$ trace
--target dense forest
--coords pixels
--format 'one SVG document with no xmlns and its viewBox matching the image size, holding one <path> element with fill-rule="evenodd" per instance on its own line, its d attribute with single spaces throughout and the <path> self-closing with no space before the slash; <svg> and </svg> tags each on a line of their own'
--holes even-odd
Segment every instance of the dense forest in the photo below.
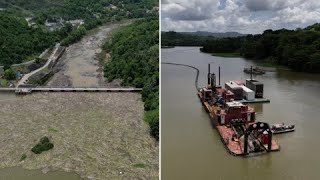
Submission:
<svg viewBox="0 0 320 180">
<path fill-rule="evenodd" d="M 118 21 L 124 19 L 132 18 L 153 17 L 158 13 L 156 6 L 159 1 L 153 0 L 125 0 L 121 1 L 111 0 L 99 0 L 95 1 L 87 0 L 33 0 L 29 1 L 19 0 L 0 0 L 0 65 L 7 67 L 13 64 L 33 59 L 48 47 L 53 46 L 56 42 L 60 42 L 66 46 L 79 40 L 85 35 L 87 31 L 96 27 L 106 22 Z M 84 24 L 77 28 L 66 22 L 62 28 L 51 31 L 45 26 L 45 22 L 58 22 L 61 20 L 65 21 L 79 19 L 84 20 Z M 36 25 L 29 26 L 26 17 L 32 17 L 33 21 Z"/>
<path fill-rule="evenodd" d="M 143 17 L 149 14 L 150 15 L 156 12 L 147 12 L 147 10 L 151 10 L 154 6 L 158 6 L 158 1 L 154 0 L 124 0 L 120 1 L 116 0 L 94 0 L 96 1 L 88 0 L 27 0 L 29 1 L 21 0 L 0 0 L 0 8 L 5 8 L 11 12 L 16 12 L 23 13 L 27 15 L 35 15 L 40 21 L 44 21 L 47 19 L 64 18 L 62 19 L 69 20 L 75 19 L 110 18 L 116 16 L 121 18 L 125 17 L 132 18 L 136 18 Z"/>
<path fill-rule="evenodd" d="M 148 18 L 141 20 L 139 20 L 129 26 L 123 27 L 113 34 L 111 39 L 103 47 L 104 51 L 110 53 L 112 58 L 105 66 L 105 77 L 110 81 L 117 79 L 123 79 L 123 85 L 133 86 L 143 88 L 142 95 L 142 100 L 144 101 L 145 115 L 145 120 L 149 123 L 151 130 L 150 134 L 159 140 L 159 25 L 159 21 L 157 17 L 153 18 Z"/>
<path fill-rule="evenodd" d="M 16 63 L 20 63 L 28 58 L 28 57 L 41 52 L 50 46 L 57 40 L 53 33 L 49 33 L 49 32 L 40 27 L 34 28 L 30 28 L 24 18 L 16 17 L 16 16 L 0 12 L 0 49 L 1 47 L 0 54 L 0 65 L 10 65 Z"/>
<path fill-rule="evenodd" d="M 206 41 L 205 45 L 200 49 L 204 52 L 213 53 L 240 53 L 240 55 L 246 58 L 273 63 L 286 66 L 296 71 L 320 73 L 320 24 L 315 24 L 304 29 L 290 30 L 285 29 L 277 30 L 265 30 L 263 34 L 255 35 L 248 35 L 244 37 L 234 38 L 225 38 Z"/>
<path fill-rule="evenodd" d="M 174 32 L 173 31 L 161 33 L 162 42 L 162 46 L 203 46 L 200 51 L 214 54 L 239 55 L 245 58 L 252 59 L 257 61 L 266 62 L 270 64 L 274 64 L 286 66 L 296 71 L 300 71 L 316 73 L 320 73 L 320 24 L 318 23 L 302 29 L 291 30 L 283 29 L 272 31 L 274 30 L 265 30 L 262 34 L 241 36 L 239 37 L 233 37 L 219 38 L 211 36 L 197 36 L 190 34 L 186 34 Z"/>
<path fill-rule="evenodd" d="M 161 46 L 203 46 L 207 40 L 214 39 L 214 37 L 210 36 L 201 36 L 190 34 L 185 34 L 172 31 L 168 31 L 170 32 L 161 32 Z"/>
</svg>

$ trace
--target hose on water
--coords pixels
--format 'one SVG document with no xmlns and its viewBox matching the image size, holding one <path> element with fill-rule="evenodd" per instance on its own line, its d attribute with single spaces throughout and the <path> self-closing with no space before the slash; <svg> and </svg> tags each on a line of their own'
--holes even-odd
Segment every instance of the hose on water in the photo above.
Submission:
<svg viewBox="0 0 320 180">
<path fill-rule="evenodd" d="M 166 62 L 161 62 L 161 64 L 174 65 L 179 66 L 183 66 L 191 68 L 195 70 L 196 70 L 196 71 L 195 86 L 198 92 L 200 89 L 198 85 L 199 73 L 200 72 L 199 69 L 193 66 L 185 64 L 174 63 Z"/>
</svg>

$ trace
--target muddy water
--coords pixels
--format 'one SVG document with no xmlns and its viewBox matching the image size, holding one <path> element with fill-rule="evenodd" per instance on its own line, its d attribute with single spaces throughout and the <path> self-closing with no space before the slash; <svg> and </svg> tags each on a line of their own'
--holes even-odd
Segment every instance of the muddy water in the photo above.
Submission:
<svg viewBox="0 0 320 180">
<path fill-rule="evenodd" d="M 9 168 L 1 169 L 0 172 L 0 179 L 7 180 L 45 180 L 58 180 L 56 179 L 63 180 L 80 180 L 80 177 L 77 175 L 70 173 L 62 172 L 60 171 L 50 172 L 46 174 L 43 173 L 39 170 L 27 170 L 20 167 L 12 167 L 14 168 Z"/>
<path fill-rule="evenodd" d="M 273 136 L 281 145 L 281 151 L 261 156 L 248 158 L 234 157 L 228 154 L 221 142 L 218 134 L 212 127 L 208 117 L 196 95 L 196 89 L 194 85 L 195 71 L 187 68 L 169 65 L 162 65 L 162 122 L 161 126 L 162 132 L 162 178 L 167 180 L 174 179 L 237 179 L 250 180 L 260 179 L 264 180 L 271 179 L 295 180 L 306 179 L 318 179 L 318 165 L 320 161 L 318 154 L 320 150 L 320 141 L 318 140 L 320 123 L 319 114 L 320 103 L 319 99 L 320 85 L 320 76 L 302 73 L 296 73 L 284 70 L 270 73 L 254 77 L 265 84 L 265 96 L 270 99 L 271 103 L 254 105 L 257 112 L 257 120 L 272 123 L 283 122 L 296 125 L 296 132 Z M 208 54 L 200 53 L 199 48 L 191 47 L 178 47 L 171 49 L 162 49 L 162 61 L 188 64 L 198 67 L 200 71 L 199 85 L 204 85 L 206 81 L 207 64 L 212 63 L 211 68 L 217 72 L 218 66 L 222 67 L 222 73 L 221 83 L 230 80 L 244 80 L 250 77 L 242 72 L 243 67 L 249 67 L 253 62 L 240 58 L 229 58 L 215 57 Z"/>
</svg>

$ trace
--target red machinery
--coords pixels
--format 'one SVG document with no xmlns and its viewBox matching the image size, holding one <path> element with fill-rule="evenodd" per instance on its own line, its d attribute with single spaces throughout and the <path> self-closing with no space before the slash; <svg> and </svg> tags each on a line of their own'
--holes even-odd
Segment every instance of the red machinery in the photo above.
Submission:
<svg viewBox="0 0 320 180">
<path fill-rule="evenodd" d="M 231 154 L 236 155 L 248 155 L 254 153 L 262 153 L 280 150 L 280 147 L 276 141 L 272 139 L 272 132 L 268 124 L 269 123 L 256 122 L 256 120 L 254 108 L 236 101 L 234 101 L 234 94 L 230 91 L 220 86 L 220 66 L 219 69 L 219 85 L 216 85 L 216 77 L 214 73 L 210 73 L 210 63 L 208 69 L 208 86 L 199 90 L 198 95 L 201 101 L 218 131 L 223 142 Z"/>
</svg>

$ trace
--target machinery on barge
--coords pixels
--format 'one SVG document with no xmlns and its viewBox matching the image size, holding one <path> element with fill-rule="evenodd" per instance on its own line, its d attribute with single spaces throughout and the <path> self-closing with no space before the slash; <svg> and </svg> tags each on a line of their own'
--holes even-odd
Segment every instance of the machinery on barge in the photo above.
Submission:
<svg viewBox="0 0 320 180">
<path fill-rule="evenodd" d="M 237 156 L 242 156 L 257 155 L 280 150 L 280 146 L 273 138 L 271 129 L 268 123 L 262 122 L 257 122 L 256 120 L 254 108 L 234 100 L 241 96 L 240 92 L 234 91 L 230 91 L 229 88 L 222 88 L 220 85 L 220 66 L 219 69 L 219 85 L 216 84 L 216 75 L 210 72 L 210 63 L 208 66 L 208 85 L 198 90 L 198 95 L 202 103 L 209 115 L 213 125 L 215 126 L 219 134 L 224 145 L 231 154 Z"/>
</svg>

